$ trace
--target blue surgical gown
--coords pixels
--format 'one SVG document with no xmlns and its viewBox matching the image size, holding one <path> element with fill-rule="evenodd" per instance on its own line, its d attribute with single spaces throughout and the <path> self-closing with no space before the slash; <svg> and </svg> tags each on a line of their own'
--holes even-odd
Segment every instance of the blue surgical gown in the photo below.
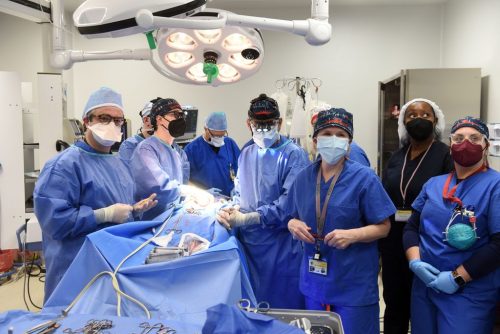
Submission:
<svg viewBox="0 0 500 334">
<path fill-rule="evenodd" d="M 120 158 L 129 163 L 132 158 L 133 153 L 139 143 L 145 139 L 139 135 L 134 135 L 123 142 L 120 146 L 119 152 Z M 190 170 L 190 164 L 187 156 L 183 149 L 176 143 L 174 141 L 173 146 L 176 151 L 180 154 L 182 160 L 183 182 L 185 184 L 187 184 L 189 180 Z"/>
<path fill-rule="evenodd" d="M 139 143 L 133 154 L 130 165 L 136 185 L 135 199 L 138 200 L 148 197 L 151 193 L 156 193 L 158 202 L 157 206 L 144 213 L 143 219 L 151 219 L 166 211 L 169 204 L 179 200 L 179 187 L 183 182 L 183 161 L 181 156 L 176 149 L 156 136 L 152 136 Z"/>
<path fill-rule="evenodd" d="M 240 151 L 235 141 L 227 137 L 224 138 L 224 145 L 219 148 L 217 153 L 213 146 L 206 142 L 201 135 L 185 147 L 185 151 L 189 160 L 190 166 L 190 181 L 206 189 L 215 188 L 222 190 L 222 194 L 229 196 L 234 187 L 234 183 L 231 177 L 231 169 L 233 172 L 233 178 L 236 174 L 238 167 L 238 159 Z"/>
<path fill-rule="evenodd" d="M 476 231 L 478 238 L 471 248 L 464 250 L 459 250 L 451 246 L 444 240 L 444 232 L 454 209 L 456 204 L 450 201 L 444 200 L 442 196 L 443 188 L 448 175 L 443 175 L 431 178 L 423 187 L 419 195 L 411 206 L 420 213 L 419 244 L 421 260 L 430 264 L 441 271 L 453 271 L 482 247 L 489 243 L 489 236 L 500 232 L 500 173 L 492 169 L 476 174 L 461 181 L 456 191 L 455 196 L 461 199 L 464 206 L 473 206 L 476 218 Z M 412 293 L 412 333 L 485 333 L 490 332 L 493 325 L 494 317 L 492 313 L 496 303 L 498 294 L 495 278 L 499 271 L 499 269 L 491 273 L 467 283 L 463 289 L 452 295 L 437 293 L 419 281 L 414 279 Z M 438 313 L 443 313 L 447 321 L 435 321 L 441 317 Z M 455 175 L 450 184 L 450 189 L 457 183 Z"/>
<path fill-rule="evenodd" d="M 273 148 L 261 149 L 255 143 L 247 147 L 241 152 L 239 160 L 239 167 L 235 184 L 235 190 L 237 194 L 235 201 L 239 202 L 242 211 L 257 211 L 266 224 L 249 226 L 241 228 L 239 232 L 239 239 L 247 256 L 253 287 L 258 301 L 268 301 L 273 308 L 285 308 L 300 309 L 304 307 L 304 299 L 298 288 L 299 269 L 302 252 L 301 244 L 293 239 L 287 228 L 288 216 L 279 212 L 277 208 L 278 203 L 284 200 L 292 183 L 301 169 L 308 165 L 309 161 L 304 150 L 282 136 L 279 142 Z"/>
<path fill-rule="evenodd" d="M 99 153 L 81 140 L 77 143 L 53 158 L 46 163 L 37 181 L 34 193 L 34 203 L 35 213 L 42 228 L 43 248 L 47 272 L 45 284 L 45 300 L 47 300 L 80 249 L 87 234 L 110 225 L 108 224 L 97 224 L 94 214 L 94 210 L 106 207 L 116 203 L 134 204 L 134 184 L 129 170 L 117 155 Z"/>
<path fill-rule="evenodd" d="M 377 241 L 363 243 L 355 243 L 343 250 L 330 247 L 322 242 L 320 253 L 328 264 L 327 276 L 309 272 L 308 260 L 315 254 L 315 245 L 304 243 L 305 250 L 300 271 L 300 289 L 305 296 L 322 303 L 338 306 L 365 306 L 378 303 L 378 291 L 377 276 L 379 267 Z M 379 179 L 371 169 L 350 160 L 346 160 L 342 171 L 335 186 L 328 204 L 323 236 L 336 229 L 348 229 L 359 228 L 372 224 L 377 224 L 394 214 L 396 210 Z M 289 192 L 286 202 L 283 207 L 285 212 L 304 222 L 310 227 L 312 233 L 317 233 L 315 205 L 316 179 L 321 160 L 315 162 L 298 174 Z M 321 181 L 320 188 L 320 202 L 322 206 L 333 177 L 327 182 Z"/>
<path fill-rule="evenodd" d="M 137 134 L 128 138 L 120 144 L 119 153 L 120 158 L 124 160 L 125 161 L 129 162 L 132 157 L 134 151 L 139 143 L 143 141 L 144 139 L 143 137 Z"/>
<path fill-rule="evenodd" d="M 370 162 L 365 152 L 356 142 L 352 141 L 350 145 L 350 148 L 349 159 L 362 164 L 363 165 L 370 167 Z"/>
</svg>

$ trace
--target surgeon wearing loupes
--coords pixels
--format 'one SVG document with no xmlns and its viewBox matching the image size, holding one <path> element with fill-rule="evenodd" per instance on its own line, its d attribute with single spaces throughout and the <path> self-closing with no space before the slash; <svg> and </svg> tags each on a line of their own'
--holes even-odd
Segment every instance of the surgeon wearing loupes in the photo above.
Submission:
<svg viewBox="0 0 500 334">
<path fill-rule="evenodd" d="M 205 124 L 203 134 L 194 140 L 185 147 L 185 151 L 190 163 L 190 182 L 214 193 L 218 193 L 229 197 L 234 187 L 234 181 L 238 168 L 238 160 L 240 151 L 235 141 L 227 136 L 227 130 L 228 128 L 226 114 L 223 112 L 212 112 L 207 118 Z"/>
<path fill-rule="evenodd" d="M 124 111 L 121 95 L 110 88 L 102 87 L 91 94 L 84 109 L 82 118 L 86 129 L 84 138 L 47 162 L 42 170 L 34 191 L 34 210 L 42 229 L 43 251 L 46 266 L 45 301 L 47 301 L 82 246 L 88 234 L 114 224 L 126 223 L 142 217 L 142 213 L 156 205 L 155 194 L 147 193 L 140 202 L 134 203 L 134 184 L 129 169 L 117 155 L 111 153 L 111 148 L 114 143 L 120 141 L 122 136 L 121 128 L 124 122 Z"/>
<path fill-rule="evenodd" d="M 135 198 L 142 198 L 145 194 L 153 192 L 157 194 L 158 205 L 144 215 L 144 219 L 152 219 L 166 211 L 171 203 L 178 201 L 181 195 L 181 185 L 188 181 L 185 172 L 183 154 L 176 149 L 174 139 L 183 135 L 186 129 L 185 116 L 181 106 L 175 99 L 169 98 L 164 99 L 160 98 L 152 105 L 150 116 L 154 131 L 154 135 L 140 142 L 134 152 L 130 161 L 130 166 L 136 185 Z"/>
<path fill-rule="evenodd" d="M 424 186 L 421 192 L 412 205 L 413 212 L 404 230 L 403 241 L 410 267 L 415 275 L 412 289 L 411 312 L 411 330 L 413 334 L 462 333 L 492 333 L 495 318 L 494 312 L 499 293 L 495 281 L 500 265 L 500 173 L 488 167 L 487 154 L 489 145 L 488 138 L 489 134 L 487 126 L 478 118 L 466 117 L 456 121 L 451 128 L 450 144 L 455 170 L 448 174 L 431 178 Z"/>
<path fill-rule="evenodd" d="M 287 224 L 292 235 L 303 242 L 304 252 L 300 269 L 300 289 L 306 299 L 306 308 L 310 310 L 327 310 L 340 314 L 345 333 L 356 334 L 379 334 L 379 298 L 377 278 L 379 267 L 377 240 L 387 235 L 390 229 L 389 218 L 396 210 L 379 179 L 371 169 L 347 158 L 353 137 L 353 115 L 342 108 L 332 108 L 320 112 L 314 126 L 313 141 L 320 158 L 298 174 L 290 189 L 285 205 L 280 207 L 294 218 Z"/>
<path fill-rule="evenodd" d="M 282 121 L 277 101 L 262 93 L 250 103 L 247 124 L 252 134 L 253 143 L 242 150 L 239 160 L 239 167 L 235 184 L 235 195 L 232 200 L 240 206 L 223 208 L 217 215 L 218 221 L 228 228 L 235 228 L 247 258 L 253 288 L 258 302 L 267 302 L 274 308 L 304 309 L 304 298 L 299 289 L 299 270 L 302 253 L 301 245 L 297 240 L 293 240 L 286 226 L 290 216 L 278 210 L 279 204 L 287 197 L 289 189 L 300 170 L 309 164 L 306 152 L 287 138 L 279 134 Z"/>
</svg>

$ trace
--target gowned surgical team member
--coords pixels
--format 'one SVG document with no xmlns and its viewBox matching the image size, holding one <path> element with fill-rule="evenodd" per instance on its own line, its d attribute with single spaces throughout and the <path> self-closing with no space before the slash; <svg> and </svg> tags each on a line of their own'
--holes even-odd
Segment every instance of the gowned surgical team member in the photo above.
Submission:
<svg viewBox="0 0 500 334">
<path fill-rule="evenodd" d="M 79 141 L 46 163 L 36 184 L 34 195 L 35 212 L 42 228 L 43 252 L 46 264 L 45 300 L 48 299 L 81 247 L 87 234 L 116 223 L 122 223 L 133 220 L 133 215 L 142 213 L 155 205 L 154 194 L 144 201 L 134 204 L 134 184 L 128 168 L 117 156 L 110 153 L 111 146 L 121 139 L 121 127 L 124 121 L 121 95 L 111 89 L 103 87 L 91 94 L 85 107 L 83 115 L 83 121 L 86 127 L 85 137 L 83 141 Z"/>
<path fill-rule="evenodd" d="M 122 159 L 128 162 L 132 157 L 132 155 L 138 144 L 145 139 L 153 135 L 154 131 L 152 126 L 150 117 L 152 102 L 147 102 L 144 107 L 139 113 L 141 117 L 142 121 L 142 125 L 138 134 L 130 137 L 121 143 L 119 150 L 119 154 Z"/>
<path fill-rule="evenodd" d="M 352 115 L 344 109 L 334 108 L 319 113 L 313 134 L 313 142 L 321 158 L 300 172 L 291 187 L 284 205 L 279 207 L 295 218 L 288 222 L 288 228 L 294 237 L 304 242 L 304 252 L 300 272 L 300 289 L 306 298 L 306 307 L 310 310 L 328 310 L 336 312 L 340 315 L 345 333 L 356 334 L 379 333 L 379 299 L 377 279 L 379 266 L 377 244 L 376 240 L 388 235 L 390 227 L 389 218 L 396 210 L 375 173 L 370 168 L 346 158 L 353 135 Z"/>
<path fill-rule="evenodd" d="M 181 106 L 175 99 L 168 98 L 166 99 L 160 99 L 153 104 L 150 115 L 152 124 L 155 134 L 139 143 L 132 156 L 130 163 L 131 168 L 136 184 L 136 198 L 141 198 L 146 194 L 153 192 L 157 194 L 158 205 L 144 215 L 144 219 L 151 219 L 164 212 L 169 204 L 177 200 L 180 196 L 179 187 L 186 180 L 183 170 L 183 157 L 174 147 L 174 139 L 184 134 L 186 128 L 186 124 Z"/>
<path fill-rule="evenodd" d="M 157 98 L 152 100 L 145 105 L 143 109 L 139 114 L 141 116 L 143 124 L 140 130 L 140 133 L 129 138 L 122 143 L 119 150 L 120 158 L 129 163 L 134 151 L 140 142 L 154 134 L 154 130 L 152 124 L 151 118 L 150 116 L 153 103 L 161 99 L 162 98 Z M 190 169 L 190 164 L 187 156 L 183 149 L 175 142 L 173 142 L 172 146 L 180 155 L 182 160 L 183 182 L 187 183 L 189 179 Z"/>
<path fill-rule="evenodd" d="M 242 150 L 239 160 L 239 167 L 235 184 L 236 195 L 233 199 L 240 204 L 242 212 L 251 212 L 246 214 L 230 209 L 218 212 L 218 220 L 225 226 L 241 226 L 238 232 L 239 239 L 247 256 L 253 287 L 258 301 L 267 301 L 274 308 L 304 309 L 304 298 L 299 290 L 299 270 L 302 251 L 300 243 L 293 239 L 287 228 L 288 216 L 278 212 L 277 205 L 286 198 L 290 187 L 300 170 L 310 163 L 304 150 L 279 134 L 282 122 L 278 105 L 274 99 L 262 94 L 251 102 L 248 114 L 247 124 L 252 133 L 254 143 Z M 267 224 L 259 224 L 260 220 Z"/>
<path fill-rule="evenodd" d="M 190 181 L 195 184 L 199 185 L 205 189 L 218 189 L 222 195 L 229 196 L 234 187 L 234 180 L 238 167 L 238 159 L 240 151 L 235 141 L 227 136 L 227 121 L 225 112 L 213 112 L 207 117 L 204 129 L 204 133 L 186 146 L 185 151 L 190 163 Z"/>
<path fill-rule="evenodd" d="M 451 154 L 454 161 L 455 171 L 448 174 L 431 178 L 425 185 L 412 206 L 414 210 L 404 232 L 404 244 L 410 265 L 416 276 L 413 282 L 411 306 L 411 332 L 415 334 L 458 333 L 493 333 L 494 312 L 498 296 L 495 278 L 500 269 L 500 173 L 488 167 L 487 159 L 488 143 L 488 127 L 478 118 L 466 117 L 455 122 L 451 130 Z"/>
<path fill-rule="evenodd" d="M 432 177 L 450 172 L 453 168 L 453 163 L 449 151 L 449 147 L 440 140 L 445 126 L 445 121 L 443 113 L 437 104 L 427 99 L 418 98 L 410 101 L 403 106 L 399 115 L 399 136 L 402 147 L 392 155 L 386 168 L 383 172 L 382 181 L 385 189 L 398 209 L 397 213 L 391 217 L 391 229 L 388 236 L 379 241 L 379 248 L 381 255 L 382 267 L 383 296 L 386 306 L 384 317 L 384 333 L 391 334 L 407 334 L 409 325 L 411 287 L 414 273 L 409 269 L 402 242 L 403 230 L 411 213 L 411 205 L 420 192 L 424 183 Z"/>
</svg>

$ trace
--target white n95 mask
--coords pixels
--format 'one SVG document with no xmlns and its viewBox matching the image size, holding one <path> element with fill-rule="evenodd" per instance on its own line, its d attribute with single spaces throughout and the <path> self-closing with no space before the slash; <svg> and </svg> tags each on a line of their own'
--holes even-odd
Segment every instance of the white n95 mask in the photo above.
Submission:
<svg viewBox="0 0 500 334">
<path fill-rule="evenodd" d="M 341 158 L 345 157 L 349 148 L 349 139 L 332 136 L 317 136 L 317 148 L 318 152 L 325 161 L 329 164 L 336 164 Z"/>
<path fill-rule="evenodd" d="M 224 137 L 211 137 L 209 143 L 211 145 L 215 147 L 220 147 L 224 145 Z"/>
<path fill-rule="evenodd" d="M 256 144 L 261 148 L 268 148 L 272 146 L 278 139 L 279 138 L 279 134 L 276 127 L 272 127 L 269 131 L 259 131 L 259 132 L 252 128 L 253 132 L 253 139 Z"/>
<path fill-rule="evenodd" d="M 117 126 L 112 122 L 108 123 L 110 124 L 97 123 L 89 127 L 95 140 L 100 144 L 106 147 L 111 147 L 115 142 L 119 142 L 122 137 L 121 127 Z"/>
</svg>

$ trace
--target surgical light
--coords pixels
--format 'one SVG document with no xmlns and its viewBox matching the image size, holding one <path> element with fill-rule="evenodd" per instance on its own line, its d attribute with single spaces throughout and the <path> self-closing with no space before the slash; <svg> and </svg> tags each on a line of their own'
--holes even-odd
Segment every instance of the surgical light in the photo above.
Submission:
<svg viewBox="0 0 500 334">
<path fill-rule="evenodd" d="M 310 45 L 321 45 L 327 43 L 331 36 L 331 26 L 328 21 L 329 15 L 329 0 L 311 0 L 311 18 L 304 20 L 283 20 L 241 15 L 218 9 L 206 9 L 207 0 L 112 0 L 87 0 L 81 4 L 73 14 L 73 22 L 80 33 L 90 38 L 118 37 L 141 33 L 146 33 L 149 49 L 127 49 L 112 51 L 95 51 L 67 50 L 64 41 L 64 25 L 62 0 L 51 0 L 53 23 L 51 65 L 56 68 L 69 69 L 75 62 L 114 59 L 149 60 L 155 69 L 170 79 L 184 83 L 219 85 L 243 80 L 258 71 L 262 64 L 264 57 L 263 41 L 259 29 L 264 29 L 291 33 L 302 36 Z"/>
</svg>

